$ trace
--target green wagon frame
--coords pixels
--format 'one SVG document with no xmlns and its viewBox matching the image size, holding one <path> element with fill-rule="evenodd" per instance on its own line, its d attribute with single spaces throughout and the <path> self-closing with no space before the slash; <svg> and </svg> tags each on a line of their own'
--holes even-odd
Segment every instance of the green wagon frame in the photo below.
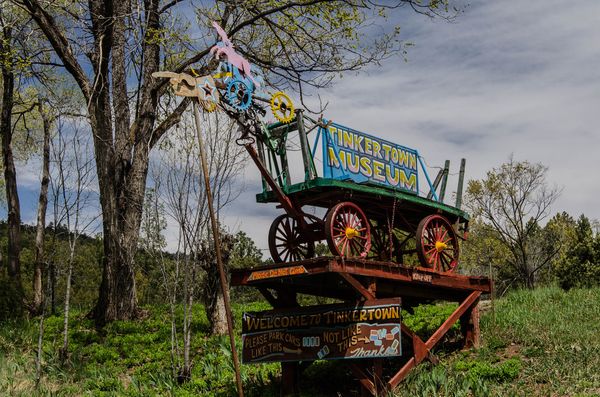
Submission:
<svg viewBox="0 0 600 397">
<path fill-rule="evenodd" d="M 315 256 L 315 243 L 325 240 L 332 254 L 343 258 L 358 257 L 365 259 L 383 260 L 401 264 L 410 264 L 433 269 L 439 272 L 452 272 L 457 268 L 459 257 L 459 240 L 467 238 L 469 215 L 460 209 L 465 163 L 464 158 L 461 163 L 455 207 L 443 203 L 449 171 L 449 160 L 432 183 L 419 157 L 430 191 L 426 197 L 379 184 L 363 183 L 319 176 L 315 162 L 319 137 L 325 140 L 328 124 L 321 119 L 315 120 L 303 114 L 303 110 L 297 110 L 295 118 L 289 123 L 277 123 L 261 127 L 260 133 L 254 135 L 257 151 L 251 143 L 244 144 L 262 175 L 263 191 L 255 196 L 258 203 L 277 203 L 285 212 L 274 220 L 269 231 L 269 250 L 274 262 L 285 262 L 302 260 Z M 288 144 L 296 135 L 302 159 L 304 178 L 294 184 L 290 174 Z M 305 210 L 316 207 L 326 209 L 325 215 L 320 217 Z M 315 137 L 312 149 L 309 140 L 311 134 Z"/>
</svg>

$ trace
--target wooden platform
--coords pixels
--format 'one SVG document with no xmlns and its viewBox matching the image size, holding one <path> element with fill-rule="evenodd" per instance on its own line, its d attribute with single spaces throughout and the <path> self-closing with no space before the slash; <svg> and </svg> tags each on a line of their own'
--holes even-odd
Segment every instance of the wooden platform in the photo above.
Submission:
<svg viewBox="0 0 600 397">
<path fill-rule="evenodd" d="M 305 294 L 351 301 L 401 297 L 404 310 L 434 300 L 457 302 L 458 307 L 428 340 L 424 341 L 402 323 L 402 333 L 412 341 L 412 355 L 393 375 L 384 381 L 382 374 L 382 360 L 349 360 L 350 368 L 361 384 L 364 395 L 378 395 L 397 386 L 407 375 L 409 371 L 425 359 L 437 362 L 431 351 L 453 325 L 460 319 L 466 348 L 479 344 L 479 317 L 477 306 L 481 294 L 492 292 L 492 283 L 488 278 L 438 273 L 426 268 L 413 268 L 388 262 L 332 257 L 319 257 L 301 261 L 268 265 L 247 269 L 236 269 L 231 272 L 231 286 L 247 286 L 257 288 L 274 308 L 289 308 L 298 307 L 297 294 Z M 295 395 L 300 367 L 299 363 L 282 363 L 282 395 Z"/>
</svg>

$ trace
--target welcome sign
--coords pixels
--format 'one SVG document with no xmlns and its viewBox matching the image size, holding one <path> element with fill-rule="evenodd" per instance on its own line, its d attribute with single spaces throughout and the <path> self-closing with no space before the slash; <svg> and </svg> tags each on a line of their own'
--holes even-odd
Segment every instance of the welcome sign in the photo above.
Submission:
<svg viewBox="0 0 600 397">
<path fill-rule="evenodd" d="M 350 179 L 358 183 L 375 183 L 418 194 L 418 171 L 417 167 L 418 157 L 417 151 L 349 128 L 335 123 L 330 123 L 327 129 L 321 128 L 323 147 L 323 174 L 324 178 L 343 179 Z"/>
<path fill-rule="evenodd" d="M 317 360 L 377 358 L 401 356 L 401 303 L 400 298 L 387 299 L 366 301 L 359 304 L 339 304 L 303 307 L 294 309 L 279 309 L 260 312 L 245 312 L 242 319 L 242 362 L 247 363 Z"/>
</svg>

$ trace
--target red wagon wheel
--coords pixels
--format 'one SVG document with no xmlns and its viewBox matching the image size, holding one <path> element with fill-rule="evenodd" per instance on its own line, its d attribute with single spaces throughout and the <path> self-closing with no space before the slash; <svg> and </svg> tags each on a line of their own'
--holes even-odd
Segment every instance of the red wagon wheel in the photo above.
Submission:
<svg viewBox="0 0 600 397">
<path fill-rule="evenodd" d="M 326 235 L 329 248 L 334 255 L 346 257 L 366 257 L 371 247 L 371 243 L 370 226 L 367 218 L 363 211 L 356 204 L 349 202 L 341 202 L 332 207 L 327 214 L 325 225 Z"/>
<path fill-rule="evenodd" d="M 268 239 L 269 245 L 269 250 L 274 261 L 277 263 L 302 260 L 314 256 L 314 241 L 306 241 L 303 237 L 300 230 L 299 225 L 297 220 L 287 214 L 282 214 L 275 219 L 270 227 Z"/>
<path fill-rule="evenodd" d="M 416 238 L 417 252 L 421 264 L 426 267 L 430 267 L 439 272 L 450 272 L 454 270 L 458 264 L 459 250 L 458 240 L 455 232 L 451 225 L 446 218 L 440 215 L 430 215 L 421 220 L 417 228 Z"/>
</svg>

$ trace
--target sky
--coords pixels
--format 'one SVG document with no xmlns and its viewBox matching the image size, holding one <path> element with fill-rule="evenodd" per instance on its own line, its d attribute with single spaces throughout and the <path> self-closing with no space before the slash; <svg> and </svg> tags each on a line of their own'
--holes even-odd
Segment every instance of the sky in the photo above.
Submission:
<svg viewBox="0 0 600 397">
<path fill-rule="evenodd" d="M 390 23 L 401 25 L 401 38 L 414 44 L 409 50 L 406 60 L 400 56 L 391 58 L 358 74 L 346 74 L 331 87 L 319 91 L 321 98 L 329 103 L 324 117 L 342 124 L 417 150 L 430 168 L 429 173 L 433 178 L 446 159 L 451 161 L 451 177 L 448 184 L 447 204 L 456 188 L 456 176 L 461 158 L 467 158 L 466 179 L 478 179 L 513 156 L 516 161 L 540 162 L 548 167 L 547 182 L 563 189 L 551 212 L 566 211 L 575 217 L 584 212 L 590 218 L 599 219 L 600 178 L 594 171 L 600 149 L 598 118 L 600 111 L 600 0 L 540 0 L 514 1 L 474 1 L 452 22 L 428 19 L 407 10 L 393 14 Z M 257 204 L 253 196 L 261 190 L 259 174 L 249 162 L 242 182 L 247 187 L 239 199 L 225 210 L 224 221 L 232 231 L 243 230 L 252 237 L 268 258 L 267 235 L 271 222 L 282 211 L 273 204 Z M 34 163 L 20 170 L 19 179 L 23 209 L 23 220 L 31 223 L 35 220 L 39 166 Z M 0 215 L 3 219 L 6 213 L 3 209 Z"/>
<path fill-rule="evenodd" d="M 547 182 L 564 190 L 552 208 L 553 212 L 566 211 L 574 216 L 584 213 L 591 218 L 599 219 L 600 177 L 594 173 L 600 150 L 600 135 L 598 119 L 600 112 L 600 0 L 561 1 L 553 0 L 529 0 L 525 1 L 474 1 L 451 23 L 418 16 L 404 11 L 390 22 L 401 25 L 401 38 L 414 44 L 409 50 L 406 61 L 401 57 L 392 58 L 357 75 L 346 75 L 331 88 L 318 92 L 329 103 L 325 116 L 344 125 L 418 150 L 430 167 L 442 166 L 446 159 L 451 161 L 451 177 L 448 183 L 449 192 L 456 190 L 460 158 L 466 158 L 466 180 L 484 178 L 485 173 L 507 161 L 511 155 L 518 161 L 540 162 L 548 167 Z M 245 179 L 247 188 L 240 200 L 226 211 L 226 220 L 230 227 L 243 230 L 253 237 L 260 248 L 267 249 L 267 233 L 271 222 L 281 211 L 272 204 L 256 204 L 253 196 L 261 189 L 258 174 L 253 167 L 248 167 Z M 429 174 L 434 177 L 437 170 L 431 167 Z M 448 193 L 446 202 L 453 203 Z"/>
</svg>

